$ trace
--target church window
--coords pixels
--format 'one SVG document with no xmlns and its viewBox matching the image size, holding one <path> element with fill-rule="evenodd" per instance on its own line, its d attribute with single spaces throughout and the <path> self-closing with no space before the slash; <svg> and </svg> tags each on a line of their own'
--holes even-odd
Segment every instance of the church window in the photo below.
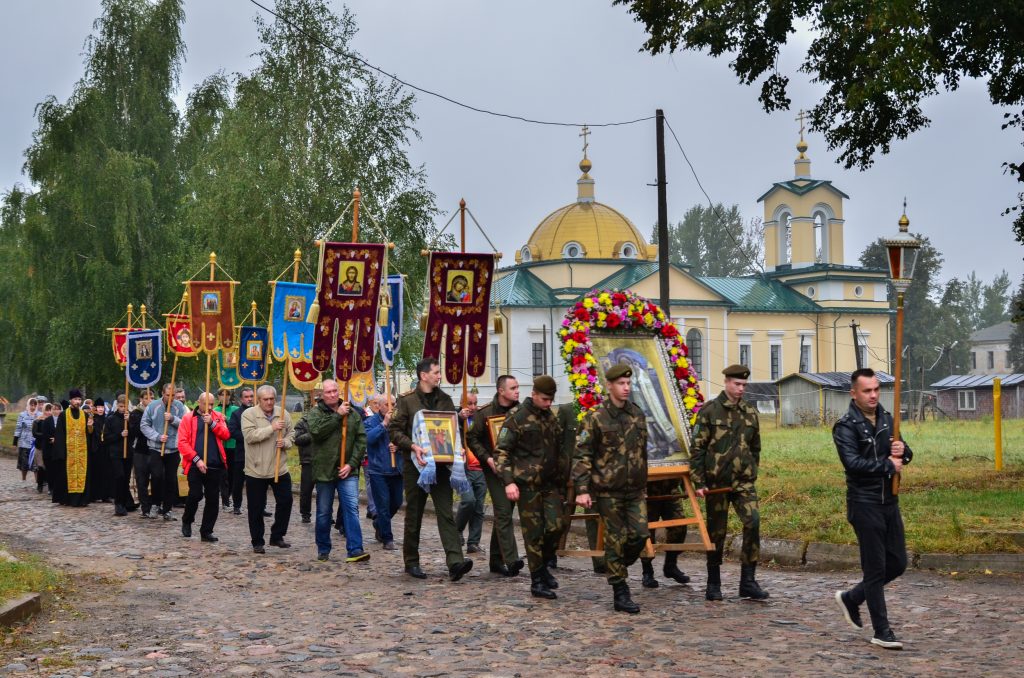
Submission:
<svg viewBox="0 0 1024 678">
<path fill-rule="evenodd" d="M 994 351 L 987 351 L 987 369 L 991 370 L 994 369 Z"/>
<path fill-rule="evenodd" d="M 814 216 L 813 228 L 815 244 L 814 246 L 815 256 L 815 263 L 822 263 L 824 260 L 824 217 L 819 213 Z"/>
<path fill-rule="evenodd" d="M 499 360 L 499 345 L 494 342 L 491 346 L 490 364 L 491 362 L 491 375 L 492 381 L 496 384 L 500 375 Z"/>
<path fill-rule="evenodd" d="M 528 246 L 524 246 L 521 251 L 521 258 L 522 262 L 529 262 L 532 260 L 532 256 L 530 250 Z"/>
<path fill-rule="evenodd" d="M 578 242 L 568 242 L 563 248 L 562 253 L 564 258 L 580 258 L 583 254 L 583 248 Z"/>
<path fill-rule="evenodd" d="M 770 365 L 771 373 L 770 378 L 772 381 L 776 381 L 781 378 L 782 360 L 782 348 L 781 344 L 772 344 L 770 347 Z"/>
<path fill-rule="evenodd" d="M 806 292 L 808 297 L 813 298 L 815 294 L 816 291 L 814 286 L 808 286 Z"/>
<path fill-rule="evenodd" d="M 544 368 L 544 344 L 541 342 L 534 342 L 532 345 L 532 372 L 533 376 L 543 375 L 545 371 Z"/>
<path fill-rule="evenodd" d="M 751 353 L 752 345 L 749 343 L 741 343 L 739 346 L 739 364 L 746 366 L 749 370 L 751 367 Z"/>
<path fill-rule="evenodd" d="M 858 285 L 854 287 L 854 295 L 858 298 L 862 297 L 864 293 L 864 288 L 862 285 Z"/>
<path fill-rule="evenodd" d="M 702 337 L 701 333 L 697 328 L 692 328 L 686 334 L 686 343 L 689 353 L 689 362 L 693 369 L 698 379 L 702 379 L 703 367 L 703 356 Z"/>
<path fill-rule="evenodd" d="M 636 257 L 637 253 L 636 247 L 631 243 L 627 243 L 623 246 L 621 254 L 623 258 L 627 258 L 631 259 Z"/>
<path fill-rule="evenodd" d="M 802 344 L 800 348 L 800 360 L 799 371 L 802 373 L 810 373 L 811 351 L 811 346 L 808 344 Z"/>
</svg>

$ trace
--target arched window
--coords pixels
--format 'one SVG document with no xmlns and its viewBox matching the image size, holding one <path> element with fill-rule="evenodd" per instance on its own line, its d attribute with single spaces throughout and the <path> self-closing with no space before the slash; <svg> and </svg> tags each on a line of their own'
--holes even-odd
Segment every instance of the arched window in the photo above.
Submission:
<svg viewBox="0 0 1024 678">
<path fill-rule="evenodd" d="M 686 342 L 689 352 L 689 363 L 693 368 L 698 379 L 702 379 L 703 371 L 703 359 L 702 336 L 701 332 L 697 328 L 692 328 L 686 334 Z"/>
<path fill-rule="evenodd" d="M 532 256 L 530 250 L 528 246 L 524 246 L 521 250 L 521 262 L 529 262 L 532 260 Z"/>
<path fill-rule="evenodd" d="M 578 258 L 584 255 L 584 251 L 581 245 L 576 242 L 567 242 L 563 248 L 562 252 L 563 258 Z"/>
<path fill-rule="evenodd" d="M 636 246 L 632 243 L 627 243 L 622 246 L 621 254 L 622 258 L 632 259 L 637 257 L 637 252 Z"/>
<path fill-rule="evenodd" d="M 814 221 L 813 225 L 815 245 L 814 244 L 815 259 L 815 263 L 822 263 L 826 258 L 827 254 L 824 247 L 825 229 L 825 221 L 822 213 L 817 213 L 814 217 Z"/>
</svg>

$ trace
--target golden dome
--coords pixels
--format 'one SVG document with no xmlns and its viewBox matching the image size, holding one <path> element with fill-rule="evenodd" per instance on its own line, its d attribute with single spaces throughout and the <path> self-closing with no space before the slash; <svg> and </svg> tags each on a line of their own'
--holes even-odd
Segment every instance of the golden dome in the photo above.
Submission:
<svg viewBox="0 0 1024 678">
<path fill-rule="evenodd" d="M 577 182 L 578 188 L 577 201 L 554 211 L 544 218 L 534 230 L 527 243 L 516 255 L 516 263 L 576 258 L 597 259 L 613 259 L 618 258 L 648 260 L 657 259 L 657 247 L 649 244 L 639 230 L 619 211 L 594 199 L 594 182 L 588 173 L 593 165 L 587 158 L 579 164 L 583 174 Z"/>
</svg>

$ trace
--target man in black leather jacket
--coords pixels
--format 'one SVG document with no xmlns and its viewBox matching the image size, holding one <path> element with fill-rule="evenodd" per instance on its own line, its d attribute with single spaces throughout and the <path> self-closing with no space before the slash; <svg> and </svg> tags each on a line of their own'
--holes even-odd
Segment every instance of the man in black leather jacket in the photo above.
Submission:
<svg viewBox="0 0 1024 678">
<path fill-rule="evenodd" d="M 898 498 L 893 492 L 893 478 L 912 459 L 912 451 L 900 440 L 892 440 L 893 418 L 878 402 L 880 390 L 879 381 L 872 370 L 865 368 L 851 374 L 851 404 L 848 412 L 833 427 L 833 438 L 841 461 L 846 471 L 847 491 L 847 516 L 857 535 L 863 576 L 862 581 L 848 591 L 836 591 L 835 598 L 847 622 L 856 629 L 863 629 L 859 608 L 866 600 L 874 631 L 871 642 L 887 649 L 902 649 L 888 622 L 883 586 L 901 575 L 906 570 L 907 558 L 903 522 L 899 511 Z"/>
</svg>

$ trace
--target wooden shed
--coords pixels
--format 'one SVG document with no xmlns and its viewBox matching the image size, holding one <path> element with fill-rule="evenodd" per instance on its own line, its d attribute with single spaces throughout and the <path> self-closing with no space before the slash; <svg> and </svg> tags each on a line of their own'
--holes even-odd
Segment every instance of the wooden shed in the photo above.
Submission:
<svg viewBox="0 0 1024 678">
<path fill-rule="evenodd" d="M 850 372 L 826 372 L 822 373 L 794 373 L 776 381 L 779 397 L 780 425 L 787 426 L 830 425 L 848 411 L 850 400 Z M 886 373 L 876 371 L 881 387 L 880 404 L 891 413 L 893 404 L 894 378 Z"/>
<path fill-rule="evenodd" d="M 1004 418 L 1020 418 L 1024 413 L 1024 374 L 952 375 L 931 385 L 936 392 L 937 406 L 946 415 L 955 419 L 979 419 L 993 416 L 994 410 L 993 388 L 995 379 L 999 378 L 1001 383 L 1002 403 L 1001 411 Z"/>
</svg>

